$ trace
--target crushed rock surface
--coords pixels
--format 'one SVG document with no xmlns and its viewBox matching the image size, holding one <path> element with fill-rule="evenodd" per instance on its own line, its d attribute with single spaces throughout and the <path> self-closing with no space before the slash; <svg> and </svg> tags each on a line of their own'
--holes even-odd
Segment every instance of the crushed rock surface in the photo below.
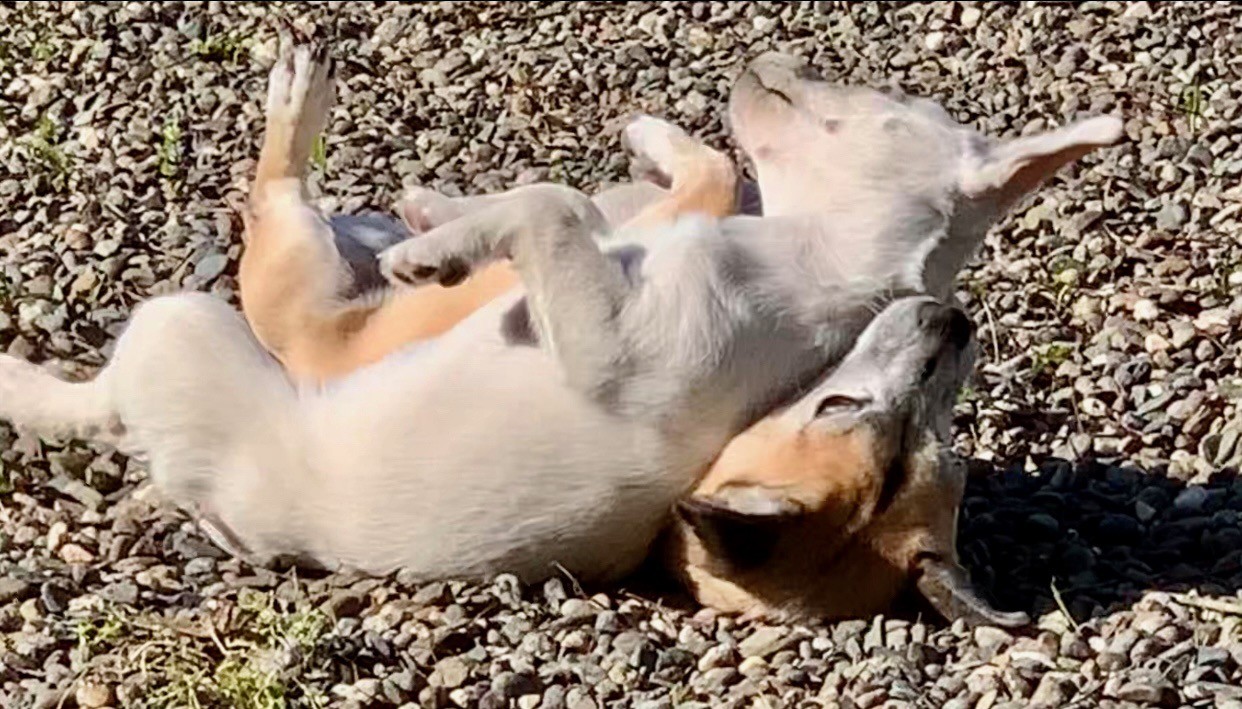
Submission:
<svg viewBox="0 0 1242 709">
<path fill-rule="evenodd" d="M 837 3 L 380 3 L 6 3 L 0 21 L 0 349 L 86 376 L 104 362 L 131 308 L 149 296 L 189 288 L 235 300 L 241 199 L 257 153 L 266 71 L 276 48 L 271 18 L 282 14 L 336 33 L 344 84 L 314 181 L 327 210 L 387 209 L 404 184 L 472 194 L 547 179 L 589 188 L 627 174 L 616 130 L 635 111 L 659 114 L 730 150 L 722 119 L 727 88 L 745 60 L 769 48 L 798 52 L 841 81 L 898 88 L 941 101 L 955 118 L 997 136 L 1021 135 L 1106 111 L 1126 117 L 1126 140 L 1061 175 L 996 228 L 961 281 L 959 294 L 980 324 L 982 367 L 958 410 L 956 447 L 974 460 L 958 545 L 975 579 L 1004 608 L 1033 611 L 1039 627 L 1021 633 L 946 624 L 915 613 L 812 626 L 747 624 L 643 593 L 582 591 L 566 577 L 529 589 L 503 577 L 487 585 L 276 574 L 223 557 L 182 517 L 142 495 L 143 467 L 102 446 L 51 444 L 0 426 L 0 700 L 5 707 L 205 706 L 686 707 L 1019 707 L 1242 706 L 1242 485 L 1231 472 L 1239 463 L 1242 164 L 1242 8 L 1227 3 L 925 4 Z"/>
</svg>

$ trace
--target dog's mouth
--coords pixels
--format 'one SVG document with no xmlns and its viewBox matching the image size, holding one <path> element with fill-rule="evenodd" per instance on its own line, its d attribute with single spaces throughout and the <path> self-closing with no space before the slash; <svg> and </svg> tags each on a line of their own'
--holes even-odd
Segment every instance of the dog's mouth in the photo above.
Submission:
<svg viewBox="0 0 1242 709">
<path fill-rule="evenodd" d="M 795 102 L 790 94 L 783 88 L 768 82 L 762 74 L 752 69 L 749 72 L 750 77 L 762 92 L 769 96 L 778 100 L 791 107 L 795 106 Z"/>
</svg>

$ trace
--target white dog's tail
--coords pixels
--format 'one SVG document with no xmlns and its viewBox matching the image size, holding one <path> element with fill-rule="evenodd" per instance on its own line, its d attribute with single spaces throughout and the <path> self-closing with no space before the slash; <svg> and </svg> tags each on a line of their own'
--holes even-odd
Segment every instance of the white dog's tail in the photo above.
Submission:
<svg viewBox="0 0 1242 709">
<path fill-rule="evenodd" d="M 126 432 L 112 404 L 106 383 L 102 378 L 76 383 L 64 381 L 39 366 L 8 355 L 0 355 L 0 419 L 28 429 L 42 437 L 62 439 L 71 438 L 97 440 L 117 446 Z"/>
</svg>

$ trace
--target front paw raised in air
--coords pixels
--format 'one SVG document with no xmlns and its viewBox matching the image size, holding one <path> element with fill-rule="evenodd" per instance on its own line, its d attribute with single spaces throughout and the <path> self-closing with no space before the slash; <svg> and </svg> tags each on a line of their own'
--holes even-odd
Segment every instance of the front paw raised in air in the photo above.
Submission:
<svg viewBox="0 0 1242 709">
<path fill-rule="evenodd" d="M 464 281 L 471 274 L 471 266 L 467 260 L 444 249 L 441 240 L 427 236 L 422 238 L 410 239 L 390 247 L 379 255 L 380 270 L 385 279 L 393 285 L 418 286 L 433 283 L 446 287 L 454 286 Z"/>
<path fill-rule="evenodd" d="M 335 96 L 335 66 L 330 56 L 328 42 L 313 38 L 282 22 L 279 29 L 279 56 L 269 75 L 268 92 L 266 111 L 269 132 L 282 132 L 301 150 L 309 150 L 315 138 L 325 127 Z"/>
</svg>

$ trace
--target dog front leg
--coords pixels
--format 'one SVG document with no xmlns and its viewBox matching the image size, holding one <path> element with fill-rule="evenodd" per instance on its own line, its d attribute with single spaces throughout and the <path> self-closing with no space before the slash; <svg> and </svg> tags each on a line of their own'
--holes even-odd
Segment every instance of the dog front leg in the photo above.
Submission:
<svg viewBox="0 0 1242 709">
<path fill-rule="evenodd" d="M 639 116 L 626 127 L 623 140 L 633 155 L 631 171 L 637 179 L 643 179 L 668 188 L 667 197 L 651 203 L 625 222 L 625 227 L 645 227 L 672 222 L 684 215 L 699 214 L 722 219 L 737 212 L 738 183 L 735 166 L 727 156 L 704 143 L 691 137 L 683 130 L 670 122 L 648 116 Z"/>
<path fill-rule="evenodd" d="M 596 239 L 608 228 L 602 214 L 586 196 L 572 189 L 550 185 L 535 185 L 510 192 L 511 198 L 386 250 L 381 256 L 381 270 L 394 284 L 418 285 L 434 282 L 449 286 L 462 281 L 476 268 L 497 259 L 509 257 L 525 288 L 530 315 L 542 345 L 558 357 L 573 387 L 594 395 L 610 386 L 624 370 L 621 317 L 632 289 L 620 263 L 602 253 Z"/>
<path fill-rule="evenodd" d="M 622 142 L 631 154 L 631 172 L 634 182 L 602 190 L 590 198 L 612 227 L 648 227 L 671 222 L 684 215 L 695 213 L 720 218 L 737 213 L 740 190 L 735 167 L 726 155 L 689 135 L 681 128 L 665 120 L 643 115 L 630 122 L 625 129 Z M 490 194 L 451 197 L 425 187 L 413 187 L 406 191 L 395 209 L 414 233 L 423 233 L 461 217 L 496 205 L 522 192 L 526 187 Z"/>
</svg>

